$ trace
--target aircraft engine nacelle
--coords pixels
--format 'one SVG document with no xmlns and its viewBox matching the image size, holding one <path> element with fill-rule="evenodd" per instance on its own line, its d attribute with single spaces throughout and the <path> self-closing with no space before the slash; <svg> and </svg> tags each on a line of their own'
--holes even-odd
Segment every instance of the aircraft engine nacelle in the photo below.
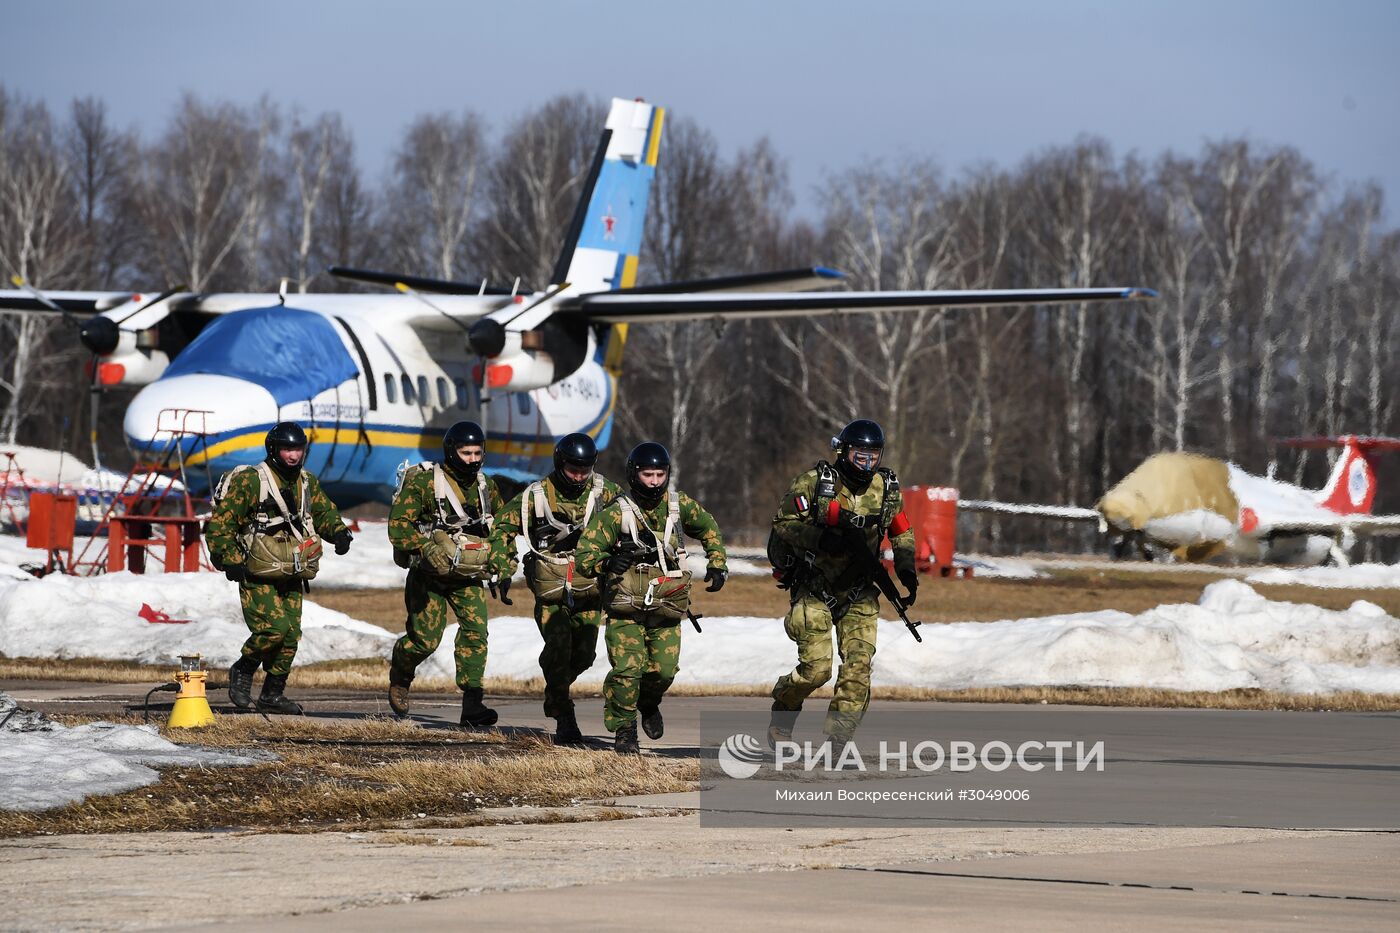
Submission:
<svg viewBox="0 0 1400 933">
<path fill-rule="evenodd" d="M 137 386 L 150 384 L 160 378 L 171 361 L 166 353 L 155 349 L 133 349 L 127 352 L 120 352 L 97 358 L 97 383 L 102 386 L 128 385 Z M 88 378 L 92 379 L 93 360 L 89 360 L 85 365 L 85 372 Z"/>
<path fill-rule="evenodd" d="M 587 354 L 588 338 L 587 326 L 550 320 L 541 327 L 525 331 L 502 331 L 493 335 L 499 350 L 487 358 L 484 382 L 479 365 L 474 369 L 473 378 L 489 392 L 516 392 L 543 388 L 568 376 L 579 368 Z"/>
</svg>

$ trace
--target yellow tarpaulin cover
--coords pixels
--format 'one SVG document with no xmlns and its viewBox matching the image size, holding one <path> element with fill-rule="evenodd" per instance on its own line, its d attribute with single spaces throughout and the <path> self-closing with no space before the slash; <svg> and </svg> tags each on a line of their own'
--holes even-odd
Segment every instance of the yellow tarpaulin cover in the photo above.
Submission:
<svg viewBox="0 0 1400 933">
<path fill-rule="evenodd" d="M 1142 530 L 1149 521 L 1202 509 L 1213 511 L 1232 523 L 1238 520 L 1238 502 L 1229 485 L 1229 472 L 1225 462 L 1196 454 L 1169 452 L 1151 456 L 1106 493 L 1096 506 L 1110 523 L 1119 528 Z M 1192 559 L 1202 559 L 1203 555 L 1191 554 Z"/>
</svg>

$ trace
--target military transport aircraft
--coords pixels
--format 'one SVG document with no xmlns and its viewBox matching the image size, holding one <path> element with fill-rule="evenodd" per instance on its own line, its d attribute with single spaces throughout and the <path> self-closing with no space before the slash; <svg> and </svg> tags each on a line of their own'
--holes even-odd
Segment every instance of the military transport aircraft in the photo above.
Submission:
<svg viewBox="0 0 1400 933">
<path fill-rule="evenodd" d="M 465 417 L 483 422 L 489 434 L 487 469 L 521 479 L 546 473 L 556 437 L 581 430 L 608 444 L 628 324 L 866 312 L 945 306 L 992 306 L 1154 298 L 1156 293 L 1140 288 L 950 291 L 813 291 L 841 283 L 843 274 L 823 267 L 636 288 L 635 284 L 649 191 L 658 160 L 665 109 L 639 101 L 615 99 L 548 288 L 529 295 L 381 272 L 333 269 L 334 274 L 398 287 L 400 294 L 196 294 L 175 290 L 151 296 L 119 292 L 0 292 L 0 310 L 61 313 L 78 327 L 80 340 L 93 354 L 91 377 L 100 385 L 143 385 L 124 415 L 126 441 L 138 453 L 150 445 L 163 409 L 207 410 L 207 444 L 190 452 L 189 464 L 207 463 L 213 476 L 263 457 L 263 436 L 272 423 L 288 418 L 307 424 L 314 443 L 307 462 L 341 504 L 391 499 L 398 465 L 434 454 L 448 425 Z"/>
<path fill-rule="evenodd" d="M 1338 437 L 1291 438 L 1280 443 L 1305 450 L 1340 447 L 1342 451 L 1323 490 L 1309 490 L 1269 477 L 1252 476 L 1231 463 L 1191 453 L 1173 452 L 1154 454 L 1104 494 L 1093 508 L 961 500 L 960 510 L 1097 523 L 1101 532 L 1116 536 L 1119 552 L 1135 548 L 1146 558 L 1157 548 L 1180 560 L 1201 561 L 1222 555 L 1253 562 L 1346 565 L 1359 535 L 1400 535 L 1400 515 L 1370 515 L 1376 492 L 1375 454 L 1400 449 L 1400 439 L 1346 435 Z"/>
</svg>

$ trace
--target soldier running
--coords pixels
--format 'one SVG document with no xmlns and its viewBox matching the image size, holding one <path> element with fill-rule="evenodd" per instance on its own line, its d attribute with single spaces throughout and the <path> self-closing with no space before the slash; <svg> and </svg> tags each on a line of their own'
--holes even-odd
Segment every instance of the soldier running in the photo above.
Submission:
<svg viewBox="0 0 1400 933">
<path fill-rule="evenodd" d="M 486 584 L 492 580 L 489 538 L 494 517 L 504 504 L 495 480 L 481 472 L 487 435 L 478 423 L 465 421 L 452 425 L 444 435 L 442 463 L 423 463 L 407 470 L 391 507 L 388 530 L 397 563 L 410 569 L 405 580 L 406 633 L 395 642 L 391 660 L 389 702 L 394 713 L 402 717 L 410 711 L 409 691 L 417 666 L 437 649 L 446 627 L 449 605 L 459 622 L 454 654 L 457 686 L 464 691 L 460 722 L 463 727 L 486 727 L 497 723 L 498 712 L 484 705 L 482 684 L 487 656 L 487 619 Z M 500 580 L 502 597 L 509 588 L 510 578 Z"/>
<path fill-rule="evenodd" d="M 256 706 L 262 712 L 301 714 L 303 707 L 283 694 L 300 638 L 303 594 L 318 571 L 322 538 L 332 543 L 337 555 L 347 554 L 352 538 L 337 509 L 323 491 L 317 477 L 303 468 L 309 444 L 304 430 L 293 421 L 277 423 L 265 436 L 266 459 L 256 466 L 240 466 L 224 476 L 215 491 L 215 504 L 205 532 L 212 563 L 238 584 L 244 620 L 251 632 L 229 674 L 228 698 L 238 709 L 250 708 L 253 676 L 260 664 L 267 673 Z"/>
<path fill-rule="evenodd" d="M 620 754 L 638 754 L 637 719 L 640 712 L 643 731 L 653 740 L 662 737 L 665 726 L 658 706 L 679 670 L 680 624 L 687 616 L 692 576 L 685 568 L 684 534 L 701 541 L 709 560 L 705 578 L 710 593 L 723 588 L 727 575 L 726 554 L 719 529 L 712 516 L 685 493 L 668 488 L 672 461 L 666 448 L 652 441 L 634 447 L 625 465 L 628 491 L 588 521 L 575 554 L 577 572 L 603 579 L 603 607 L 607 618 L 605 638 L 611 669 L 604 682 L 604 723 L 615 735 L 614 750 Z"/>
<path fill-rule="evenodd" d="M 576 745 L 584 743 L 569 693 L 572 683 L 593 665 L 602 613 L 598 580 L 578 573 L 573 555 L 583 529 L 590 519 L 623 493 L 620 487 L 594 470 L 599 452 L 592 437 L 575 432 L 564 437 L 555 446 L 553 471 L 509 502 L 497 518 L 492 538 L 494 569 L 503 579 L 510 576 L 516 568 L 516 538 L 523 532 L 526 538 L 525 577 L 535 597 L 535 619 L 544 642 L 539 661 L 544 680 L 544 713 L 556 721 L 555 744 Z"/>
<path fill-rule="evenodd" d="M 770 553 L 782 585 L 791 589 L 791 607 L 784 621 L 785 632 L 798 646 L 798 666 L 774 684 L 769 742 L 790 741 L 793 727 L 805 699 L 832 677 L 832 627 L 841 660 L 824 728 L 831 741 L 849 741 L 869 704 L 872 659 L 875 652 L 879 592 L 855 549 L 865 547 L 876 554 L 886 533 L 892 542 L 897 576 L 909 593 L 906 604 L 912 604 L 919 584 L 915 568 L 915 542 L 894 471 L 879 467 L 886 438 L 876 422 L 862 419 L 850 422 L 831 443 L 837 454 L 834 468 L 824 460 L 795 478 L 774 519 Z"/>
</svg>

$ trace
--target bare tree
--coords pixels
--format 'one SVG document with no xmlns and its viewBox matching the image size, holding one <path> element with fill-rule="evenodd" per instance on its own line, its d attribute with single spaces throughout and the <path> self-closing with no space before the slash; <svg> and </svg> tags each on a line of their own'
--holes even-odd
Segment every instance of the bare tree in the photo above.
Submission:
<svg viewBox="0 0 1400 933">
<path fill-rule="evenodd" d="M 469 246 L 467 236 L 480 210 L 479 185 L 485 147 L 484 124 L 476 114 L 466 111 L 459 115 L 443 113 L 418 117 L 410 126 L 395 159 L 394 172 L 388 198 L 391 251 L 395 266 L 450 280 L 466 272 Z"/>
</svg>

